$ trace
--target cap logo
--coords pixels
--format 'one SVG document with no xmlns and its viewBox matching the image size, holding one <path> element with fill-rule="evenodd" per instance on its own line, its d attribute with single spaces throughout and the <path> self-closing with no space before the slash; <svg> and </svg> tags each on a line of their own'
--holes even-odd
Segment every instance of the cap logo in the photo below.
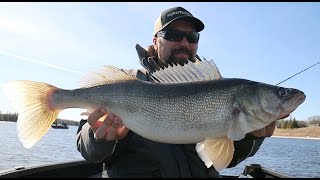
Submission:
<svg viewBox="0 0 320 180">
<path fill-rule="evenodd" d="M 175 15 L 179 15 L 183 14 L 181 15 L 193 16 L 191 14 L 185 11 L 175 11 L 170 13 L 169 14 L 168 12 L 167 17 L 170 17 Z"/>
</svg>

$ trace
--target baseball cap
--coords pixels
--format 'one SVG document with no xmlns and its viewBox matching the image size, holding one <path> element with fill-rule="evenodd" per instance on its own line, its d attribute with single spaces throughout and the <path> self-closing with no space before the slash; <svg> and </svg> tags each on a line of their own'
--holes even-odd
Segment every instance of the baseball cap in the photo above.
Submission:
<svg viewBox="0 0 320 180">
<path fill-rule="evenodd" d="M 202 21 L 195 17 L 188 11 L 185 9 L 181 7 L 173 7 L 161 13 L 156 21 L 153 35 L 155 36 L 158 32 L 162 30 L 171 23 L 177 20 L 186 20 L 194 24 L 195 27 L 197 32 L 199 32 L 203 30 L 204 29 L 204 25 Z"/>
</svg>

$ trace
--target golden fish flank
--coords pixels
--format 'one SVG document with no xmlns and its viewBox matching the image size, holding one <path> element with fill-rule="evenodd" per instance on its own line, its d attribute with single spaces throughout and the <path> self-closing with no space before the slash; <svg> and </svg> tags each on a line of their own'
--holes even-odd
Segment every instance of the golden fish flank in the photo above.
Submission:
<svg viewBox="0 0 320 180">
<path fill-rule="evenodd" d="M 147 82 L 139 80 L 112 66 L 105 66 L 98 71 L 91 73 L 82 80 L 81 88 L 70 90 L 64 90 L 42 82 L 25 81 L 27 80 L 9 82 L 3 88 L 19 114 L 17 124 L 18 136 L 25 148 L 30 148 L 36 144 L 48 130 L 56 119 L 60 111 L 69 108 L 95 109 L 103 106 L 110 112 L 121 118 L 125 126 L 140 135 L 151 140 L 167 143 L 181 144 L 192 143 L 197 143 L 196 149 L 199 155 L 209 168 L 212 164 L 219 172 L 227 167 L 233 156 L 233 141 L 242 139 L 247 133 L 264 127 L 272 122 L 287 116 L 299 106 L 306 98 L 305 94 L 300 90 L 276 86 L 244 79 L 228 78 L 222 78 L 220 73 L 213 61 L 204 60 L 194 63 L 190 62 L 184 66 L 176 65 L 156 72 L 151 76 L 159 82 Z"/>
</svg>

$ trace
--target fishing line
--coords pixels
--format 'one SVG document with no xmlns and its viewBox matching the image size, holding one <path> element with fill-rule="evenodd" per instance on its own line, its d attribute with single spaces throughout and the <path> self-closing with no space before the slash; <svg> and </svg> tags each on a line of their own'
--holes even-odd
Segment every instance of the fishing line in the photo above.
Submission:
<svg viewBox="0 0 320 180">
<path fill-rule="evenodd" d="M 68 68 L 52 64 L 39 60 L 32 58 L 27 57 L 14 54 L 3 51 L 0 50 L 0 56 L 1 54 L 4 55 L 14 57 L 18 60 L 20 60 L 30 62 L 36 64 L 38 64 L 50 67 L 56 69 L 65 71 L 77 74 L 83 74 L 83 72 L 78 71 Z"/>
<path fill-rule="evenodd" d="M 26 57 L 17 55 L 11 53 L 5 52 L 0 50 L 0 54 L 14 57 L 18 59 L 31 62 L 37 64 L 39 64 L 51 67 L 52 68 L 59 69 L 61 70 L 70 72 L 78 74 L 83 74 L 83 72 L 78 71 L 68 68 L 64 68 L 66 67 L 59 66 L 42 61 L 31 58 Z M 280 82 L 275 85 L 278 85 L 284 82 L 301 73 L 305 71 L 318 64 L 320 64 L 320 61 L 316 63 L 301 71 Z"/>
<path fill-rule="evenodd" d="M 286 81 L 299 74 L 307 70 L 316 65 L 320 63 L 320 61 L 316 63 L 311 66 L 310 66 L 307 68 L 297 73 L 282 81 L 275 85 L 278 85 Z"/>
</svg>

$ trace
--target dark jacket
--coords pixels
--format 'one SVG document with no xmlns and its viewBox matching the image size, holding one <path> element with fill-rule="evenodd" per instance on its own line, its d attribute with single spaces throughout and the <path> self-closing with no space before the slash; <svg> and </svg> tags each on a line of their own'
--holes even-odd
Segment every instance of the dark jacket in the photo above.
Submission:
<svg viewBox="0 0 320 180">
<path fill-rule="evenodd" d="M 106 142 L 108 141 L 98 142 L 94 139 L 93 133 L 88 123 L 85 123 L 81 128 L 80 126 L 77 136 L 77 149 L 87 161 L 98 162 L 105 161 L 105 166 L 104 167 L 109 177 L 162 177 L 166 178 L 183 177 L 202 178 L 215 177 L 219 177 L 219 174 L 213 167 L 207 168 L 203 162 L 199 157 L 195 149 L 195 144 L 168 144 L 152 141 L 142 137 L 131 131 L 130 131 L 124 139 L 116 141 Z M 248 136 L 240 141 L 234 142 L 235 152 L 233 159 L 229 166 L 229 167 L 233 167 L 248 157 L 253 156 L 260 146 L 264 139 L 263 137 L 259 139 Z M 139 70 L 137 71 L 127 71 L 128 73 L 133 74 L 140 79 L 146 80 L 145 73 Z"/>
</svg>

